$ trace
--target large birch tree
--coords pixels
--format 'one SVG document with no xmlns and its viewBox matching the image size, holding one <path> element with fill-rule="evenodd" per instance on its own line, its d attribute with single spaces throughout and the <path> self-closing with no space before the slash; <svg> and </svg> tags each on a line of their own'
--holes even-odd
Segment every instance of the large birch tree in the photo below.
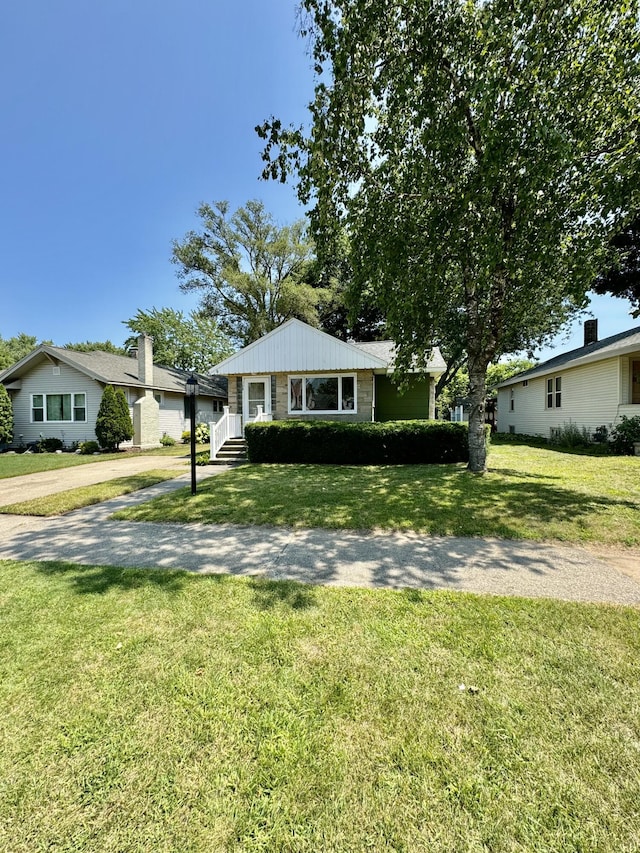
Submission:
<svg viewBox="0 0 640 853">
<path fill-rule="evenodd" d="M 287 127 L 273 118 L 256 129 L 266 143 L 264 176 L 283 179 L 296 174 L 300 199 L 311 206 L 312 228 L 318 252 L 330 254 L 333 239 L 347 229 L 355 282 L 384 312 L 388 329 L 399 345 L 400 366 L 426 359 L 434 342 L 466 352 L 470 385 L 469 470 L 480 473 L 486 469 L 484 418 L 487 366 L 504 354 L 532 348 L 553 333 L 586 304 L 586 294 L 602 262 L 602 248 L 637 208 L 639 131 L 638 3 L 622 0 L 302 0 L 302 33 L 308 40 L 317 76 L 309 130 Z"/>
</svg>

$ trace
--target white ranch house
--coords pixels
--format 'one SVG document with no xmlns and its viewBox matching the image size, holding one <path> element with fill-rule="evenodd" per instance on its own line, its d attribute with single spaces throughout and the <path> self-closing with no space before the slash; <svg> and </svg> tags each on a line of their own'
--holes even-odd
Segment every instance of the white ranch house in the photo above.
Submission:
<svg viewBox="0 0 640 853">
<path fill-rule="evenodd" d="M 412 371 L 408 378 L 408 388 L 400 393 L 393 381 L 395 346 L 392 341 L 366 342 L 344 342 L 297 319 L 290 320 L 215 366 L 210 373 L 228 378 L 229 405 L 225 415 L 212 432 L 212 458 L 216 458 L 218 451 L 228 439 L 242 435 L 245 423 L 257 420 L 290 419 L 356 422 L 427 418 L 435 417 L 435 388 L 438 377 L 445 371 L 446 365 L 438 349 L 434 348 L 425 369 Z"/>
</svg>

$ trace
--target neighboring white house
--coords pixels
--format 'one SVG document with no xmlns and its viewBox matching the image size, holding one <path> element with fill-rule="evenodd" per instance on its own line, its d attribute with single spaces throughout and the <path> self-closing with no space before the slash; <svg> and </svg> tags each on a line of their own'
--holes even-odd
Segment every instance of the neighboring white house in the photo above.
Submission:
<svg viewBox="0 0 640 853">
<path fill-rule="evenodd" d="M 134 357 L 121 356 L 101 351 L 81 352 L 42 344 L 16 364 L 0 373 L 0 380 L 5 386 L 12 400 L 14 423 L 14 445 L 38 442 L 40 436 L 60 438 L 66 447 L 85 440 L 95 440 L 95 423 L 104 388 L 108 384 L 123 390 L 128 403 L 134 427 L 134 439 L 120 446 L 157 447 L 164 432 L 178 441 L 189 426 L 188 402 L 185 397 L 185 381 L 191 375 L 187 371 L 153 365 L 152 338 L 141 334 Z M 198 374 L 199 388 L 196 409 L 196 422 L 216 421 L 227 402 L 226 381 Z"/>
<path fill-rule="evenodd" d="M 407 390 L 400 394 L 393 380 L 395 345 L 390 341 L 356 343 L 342 341 L 296 319 L 292 319 L 213 367 L 211 374 L 228 376 L 230 414 L 241 415 L 244 422 L 255 418 L 258 406 L 272 419 L 314 419 L 352 421 L 433 418 L 435 413 L 435 386 L 437 379 L 447 368 L 438 349 L 434 348 L 425 370 L 414 370 L 409 377 Z"/>
<path fill-rule="evenodd" d="M 623 415 L 630 417 L 640 414 L 640 326 L 602 340 L 597 341 L 597 321 L 588 321 L 585 325 L 585 345 L 544 362 L 497 385 L 498 395 L 497 431 L 552 437 L 555 431 L 571 423 L 592 433 L 601 425 L 609 429 L 619 423 Z"/>
</svg>

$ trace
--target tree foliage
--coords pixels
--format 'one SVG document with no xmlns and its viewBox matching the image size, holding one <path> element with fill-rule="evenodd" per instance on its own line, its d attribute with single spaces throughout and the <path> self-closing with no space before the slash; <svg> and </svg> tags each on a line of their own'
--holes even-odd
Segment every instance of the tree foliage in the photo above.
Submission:
<svg viewBox="0 0 640 853">
<path fill-rule="evenodd" d="M 153 309 L 147 311 L 139 309 L 134 317 L 123 322 L 135 334 L 125 340 L 125 349 L 137 345 L 137 335 L 144 333 L 153 338 L 154 363 L 166 366 L 203 373 L 228 356 L 233 350 L 230 340 L 211 316 L 199 311 L 191 312 L 187 317 L 180 311 L 170 308 Z"/>
<path fill-rule="evenodd" d="M 325 296 L 322 288 L 313 287 L 306 279 L 313 252 L 313 245 L 308 237 L 306 223 L 302 220 L 287 226 L 277 226 L 260 201 L 253 200 L 230 215 L 228 203 L 202 204 L 198 210 L 201 223 L 200 230 L 189 232 L 182 242 L 174 241 L 173 260 L 179 267 L 180 287 L 184 292 L 195 291 L 201 294 L 201 309 L 204 314 L 215 318 L 234 341 L 246 345 L 272 330 L 286 320 L 295 317 L 317 326 L 318 320 L 317 306 Z"/>
<path fill-rule="evenodd" d="M 37 345 L 37 338 L 23 333 L 19 333 L 18 335 L 4 340 L 0 335 L 0 370 L 4 370 L 19 361 L 31 352 Z"/>
<path fill-rule="evenodd" d="M 73 343 L 68 343 L 64 345 L 65 349 L 82 352 L 88 352 L 101 351 L 113 354 L 122 355 L 127 355 L 127 349 L 123 346 L 114 345 L 110 340 L 102 341 L 87 341 L 83 342 Z"/>
<path fill-rule="evenodd" d="M 401 366 L 417 356 L 425 360 L 434 342 L 465 352 L 470 376 L 470 469 L 485 470 L 484 411 L 487 366 L 504 354 L 530 349 L 558 330 L 585 302 L 585 295 L 601 265 L 603 242 L 628 218 L 637 194 L 639 50 L 637 4 L 628 0 L 548 0 L 467 0 L 302 0 L 304 34 L 309 40 L 317 74 L 309 134 L 271 119 L 256 130 L 266 140 L 264 177 L 281 178 L 296 172 L 301 200 L 312 204 L 312 230 L 321 256 L 331 252 L 333 242 L 346 226 L 356 286 L 373 294 L 398 345 Z"/>
<path fill-rule="evenodd" d="M 13 437 L 13 415 L 11 399 L 4 385 L 0 382 L 0 444 L 11 442 Z"/>
<path fill-rule="evenodd" d="M 465 364 L 459 364 L 458 369 L 447 384 L 437 388 L 437 402 L 439 411 L 450 410 L 458 398 L 466 398 L 469 393 L 469 375 Z M 488 365 L 486 373 L 486 381 L 488 392 L 492 395 L 492 388 L 499 383 L 529 369 L 534 366 L 535 362 L 527 358 L 518 357 L 504 360 L 497 363 Z"/>
<path fill-rule="evenodd" d="M 133 425 L 124 393 L 121 389 L 114 389 L 112 385 L 107 385 L 104 389 L 96 421 L 95 432 L 101 447 L 111 450 L 117 450 L 121 442 L 131 439 L 133 435 Z"/>
<path fill-rule="evenodd" d="M 640 317 L 640 213 L 636 215 L 620 232 L 613 235 L 609 242 L 610 254 L 606 267 L 597 277 L 592 289 L 599 294 L 610 294 L 616 297 L 628 299 L 633 304 L 632 317 Z"/>
</svg>

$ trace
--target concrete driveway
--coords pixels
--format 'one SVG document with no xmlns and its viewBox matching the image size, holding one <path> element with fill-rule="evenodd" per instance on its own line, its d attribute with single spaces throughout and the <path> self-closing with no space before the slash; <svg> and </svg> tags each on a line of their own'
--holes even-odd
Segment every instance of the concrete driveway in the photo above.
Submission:
<svg viewBox="0 0 640 853">
<path fill-rule="evenodd" d="M 121 477 L 133 475 L 152 470 L 176 470 L 185 472 L 189 470 L 189 456 L 151 456 L 136 454 L 123 454 L 122 458 L 98 461 L 55 470 L 24 475 L 10 478 L 0 479 L 0 507 L 19 502 L 42 497 L 59 492 L 103 482 Z"/>
</svg>

